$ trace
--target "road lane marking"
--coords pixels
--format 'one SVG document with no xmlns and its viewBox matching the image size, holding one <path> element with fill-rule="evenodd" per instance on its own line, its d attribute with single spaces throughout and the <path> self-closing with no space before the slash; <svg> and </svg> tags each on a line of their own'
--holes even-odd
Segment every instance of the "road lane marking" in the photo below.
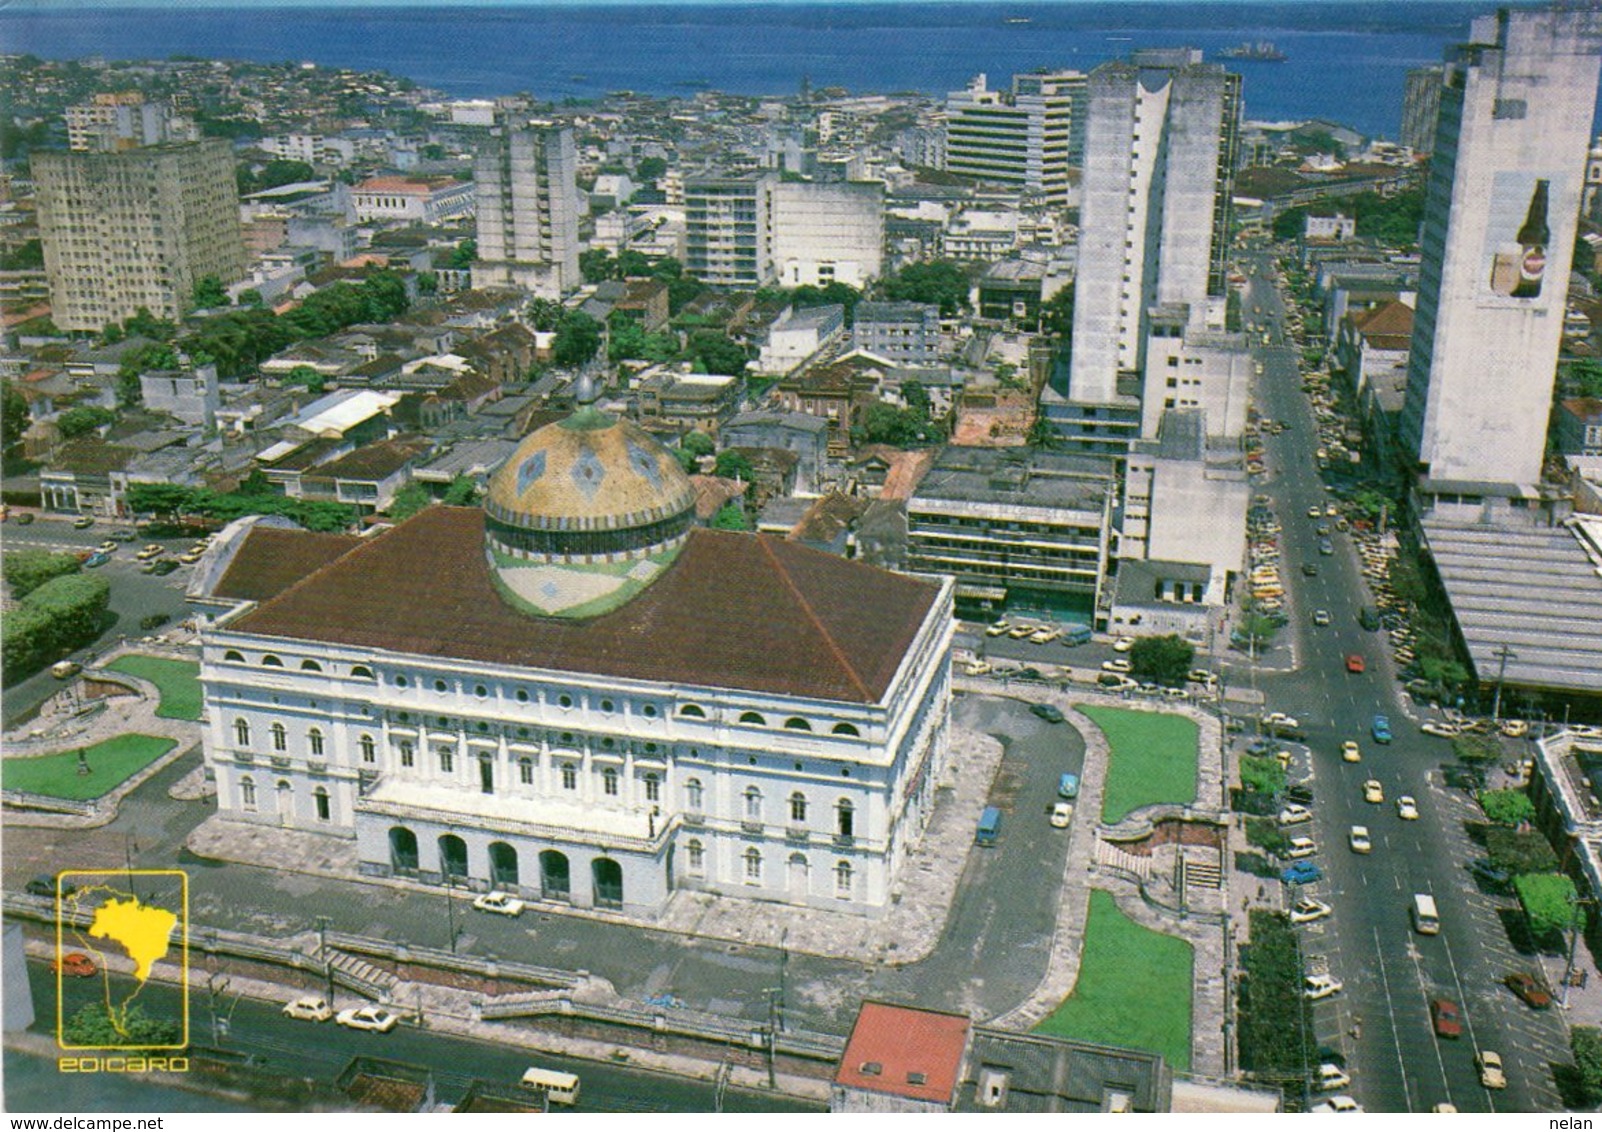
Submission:
<svg viewBox="0 0 1602 1132">
<path fill-rule="evenodd" d="M 1467 1009 L 1467 999 L 1448 939 L 1443 935 L 1442 941 L 1458 996 L 1457 1000 L 1463 1010 L 1463 1016 L 1471 1043 L 1476 1055 L 1480 1052 L 1481 1048 L 1475 1035 L 1472 1017 Z M 1494 1090 L 1484 1089 L 1487 1095 L 1487 1101 L 1492 1112 L 1497 1111 L 1494 1101 Z"/>
<path fill-rule="evenodd" d="M 1392 1039 L 1393 1048 L 1396 1054 L 1398 1066 L 1404 1088 L 1404 1099 L 1407 1103 L 1409 1112 L 1413 1111 L 1411 1091 L 1405 1062 L 1401 1051 L 1392 996 L 1384 959 L 1384 950 L 1382 946 L 1377 925 L 1373 929 L 1376 947 L 1377 967 L 1383 986 Z"/>
<path fill-rule="evenodd" d="M 1430 1019 L 1430 1027 L 1431 1047 L 1434 1053 L 1440 1073 L 1446 1103 L 1454 1103 L 1442 1056 L 1440 1038 L 1435 1034 L 1433 1021 L 1429 1009 L 1429 991 L 1426 987 L 1426 982 L 1421 960 L 1421 953 L 1416 940 L 1410 939 L 1407 951 L 1413 962 L 1418 987 L 1423 998 L 1426 1017 Z M 1377 926 L 1374 930 L 1377 946 L 1379 942 Z"/>
</svg>

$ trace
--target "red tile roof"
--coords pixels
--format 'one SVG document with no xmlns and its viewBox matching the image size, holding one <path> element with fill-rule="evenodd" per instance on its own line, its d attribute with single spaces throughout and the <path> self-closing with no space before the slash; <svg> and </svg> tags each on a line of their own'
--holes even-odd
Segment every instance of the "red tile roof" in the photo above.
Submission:
<svg viewBox="0 0 1602 1132">
<path fill-rule="evenodd" d="M 834 1079 L 838 1086 L 886 1093 L 926 1102 L 950 1104 L 957 1085 L 970 1027 L 968 1016 L 864 1001 Z"/>
<path fill-rule="evenodd" d="M 298 581 L 353 549 L 362 540 L 350 535 L 316 533 L 295 529 L 257 527 L 246 538 L 214 590 L 214 596 L 227 600 L 260 601 L 271 598 Z"/>
<path fill-rule="evenodd" d="M 482 509 L 434 506 L 315 570 L 231 625 L 238 632 L 509 665 L 539 667 L 616 677 L 742 689 L 857 703 L 880 700 L 939 594 L 935 585 L 765 536 L 695 529 L 673 564 L 643 593 L 614 611 L 586 620 L 535 617 L 516 611 L 500 597 L 485 559 Z M 245 589 L 231 569 L 224 585 Z"/>
</svg>

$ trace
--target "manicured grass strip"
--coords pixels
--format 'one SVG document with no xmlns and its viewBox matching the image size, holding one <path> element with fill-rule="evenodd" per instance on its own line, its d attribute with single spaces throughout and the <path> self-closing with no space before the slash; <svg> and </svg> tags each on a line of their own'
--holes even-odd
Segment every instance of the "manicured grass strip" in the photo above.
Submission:
<svg viewBox="0 0 1602 1132">
<path fill-rule="evenodd" d="M 1079 975 L 1073 993 L 1035 1028 L 1038 1032 L 1081 1040 L 1160 1053 L 1173 1069 L 1184 1071 L 1190 1067 L 1193 963 L 1192 946 L 1185 940 L 1146 929 L 1124 916 L 1109 893 L 1092 889 Z"/>
<path fill-rule="evenodd" d="M 84 756 L 90 768 L 90 774 L 79 775 L 79 756 L 76 750 L 46 756 L 5 758 L 0 765 L 0 780 L 5 788 L 70 800 L 87 800 L 97 798 L 111 791 L 177 745 L 173 739 L 138 734 L 126 734 L 84 748 Z"/>
<path fill-rule="evenodd" d="M 1196 799 L 1199 728 L 1192 720 L 1178 714 L 1083 706 L 1079 709 L 1105 734 L 1111 750 L 1103 795 L 1102 820 L 1112 825 L 1136 809 L 1158 803 L 1189 803 Z"/>
<path fill-rule="evenodd" d="M 161 698 L 156 715 L 162 718 L 194 721 L 200 719 L 202 702 L 201 689 L 198 679 L 199 665 L 195 662 L 171 660 L 131 654 L 119 658 L 105 667 L 147 680 L 157 685 Z"/>
</svg>

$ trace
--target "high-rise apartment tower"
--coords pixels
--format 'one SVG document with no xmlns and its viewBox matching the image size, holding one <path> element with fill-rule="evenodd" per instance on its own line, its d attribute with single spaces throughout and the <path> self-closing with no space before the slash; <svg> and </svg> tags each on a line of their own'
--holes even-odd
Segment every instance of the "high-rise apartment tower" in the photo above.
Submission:
<svg viewBox="0 0 1602 1132">
<path fill-rule="evenodd" d="M 1087 76 L 1077 70 L 1015 75 L 1011 92 L 988 90 L 985 75 L 976 76 L 966 89 L 948 95 L 946 106 L 945 169 L 953 173 L 1043 193 L 1049 204 L 1065 205 L 1068 197 L 1068 168 L 1082 163 L 1085 133 L 1084 116 Z"/>
<path fill-rule="evenodd" d="M 544 297 L 557 298 L 579 286 L 579 198 L 576 180 L 577 153 L 571 128 L 538 121 L 519 127 L 502 120 L 491 129 L 488 141 L 478 152 L 476 164 L 476 232 L 478 259 L 473 266 L 474 287 L 517 286 Z"/>
</svg>

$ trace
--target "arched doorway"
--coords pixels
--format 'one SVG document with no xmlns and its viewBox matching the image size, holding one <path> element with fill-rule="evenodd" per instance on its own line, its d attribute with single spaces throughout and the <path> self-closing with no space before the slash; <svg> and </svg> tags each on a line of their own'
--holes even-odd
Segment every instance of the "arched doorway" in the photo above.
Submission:
<svg viewBox="0 0 1602 1132">
<path fill-rule="evenodd" d="M 281 826 L 293 825 L 294 813 L 293 789 L 291 783 L 286 780 L 279 780 L 276 784 L 276 810 Z"/>
<path fill-rule="evenodd" d="M 389 832 L 389 840 L 392 871 L 399 873 L 415 873 L 419 867 L 418 844 L 415 834 L 406 827 L 392 827 Z"/>
<path fill-rule="evenodd" d="M 616 861 L 608 858 L 597 858 L 592 863 L 592 877 L 596 906 L 619 908 L 623 905 L 623 877 L 621 867 Z"/>
<path fill-rule="evenodd" d="M 796 852 L 790 855 L 787 862 L 787 890 L 790 897 L 796 900 L 802 900 L 808 895 L 809 883 L 809 863 L 804 853 Z"/>
<path fill-rule="evenodd" d="M 451 878 L 464 879 L 468 876 L 467 847 L 462 838 L 453 834 L 445 834 L 438 839 L 441 874 Z"/>
<path fill-rule="evenodd" d="M 555 850 L 541 851 L 539 856 L 541 895 L 547 899 L 566 901 L 570 899 L 571 887 L 569 861 L 565 854 Z"/>
<path fill-rule="evenodd" d="M 490 874 L 492 883 L 497 888 L 516 887 L 519 883 L 519 868 L 517 851 L 505 842 L 494 842 L 489 845 Z"/>
</svg>

